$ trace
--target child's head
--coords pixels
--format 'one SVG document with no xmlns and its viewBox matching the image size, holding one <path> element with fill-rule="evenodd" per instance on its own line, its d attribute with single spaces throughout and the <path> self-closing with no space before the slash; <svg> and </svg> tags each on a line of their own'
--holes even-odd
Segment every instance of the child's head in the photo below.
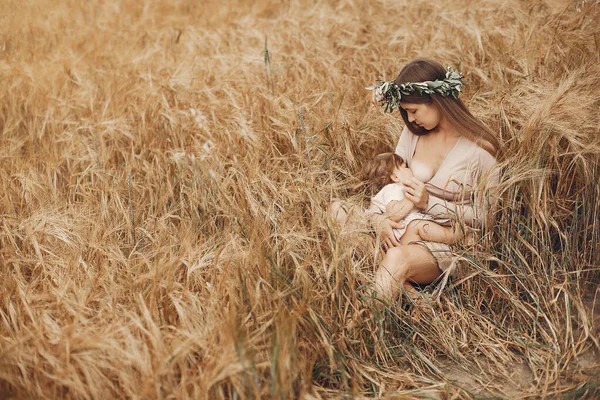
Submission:
<svg viewBox="0 0 600 400">
<path fill-rule="evenodd" d="M 363 166 L 362 173 L 363 181 L 368 184 L 377 189 L 379 189 L 388 184 L 402 181 L 411 178 L 413 175 L 411 170 L 407 168 L 405 161 L 399 156 L 398 154 L 389 152 L 391 153 L 383 153 L 374 157 Z"/>
</svg>

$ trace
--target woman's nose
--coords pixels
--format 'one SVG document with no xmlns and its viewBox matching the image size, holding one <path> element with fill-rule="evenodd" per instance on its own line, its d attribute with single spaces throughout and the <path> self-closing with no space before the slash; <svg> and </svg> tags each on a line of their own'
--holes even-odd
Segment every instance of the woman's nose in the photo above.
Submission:
<svg viewBox="0 0 600 400">
<path fill-rule="evenodd" d="M 409 114 L 408 115 L 408 119 L 410 123 L 411 121 L 411 123 L 415 121 L 415 120 L 414 116 L 413 116 Z"/>
</svg>

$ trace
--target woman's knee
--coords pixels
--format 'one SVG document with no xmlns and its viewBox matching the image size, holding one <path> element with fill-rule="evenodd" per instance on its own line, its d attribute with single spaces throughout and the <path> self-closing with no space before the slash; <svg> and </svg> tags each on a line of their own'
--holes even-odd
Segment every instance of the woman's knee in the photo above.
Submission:
<svg viewBox="0 0 600 400">
<path fill-rule="evenodd" d="M 398 247 L 393 247 L 387 251 L 383 259 L 382 264 L 388 271 L 393 277 L 397 279 L 405 276 L 409 268 L 408 256 L 408 252 L 405 246 L 400 246 Z"/>
<path fill-rule="evenodd" d="M 402 246 L 398 247 L 393 247 L 387 251 L 377 272 L 375 278 L 375 295 L 380 298 L 391 300 L 395 297 L 406 281 L 407 267 L 406 249 Z"/>
<path fill-rule="evenodd" d="M 405 258 L 405 255 L 406 251 L 405 246 L 399 246 L 397 247 L 393 247 L 388 250 L 385 254 L 384 256 L 384 260 L 388 259 L 387 260 L 395 263 L 400 261 Z"/>
</svg>

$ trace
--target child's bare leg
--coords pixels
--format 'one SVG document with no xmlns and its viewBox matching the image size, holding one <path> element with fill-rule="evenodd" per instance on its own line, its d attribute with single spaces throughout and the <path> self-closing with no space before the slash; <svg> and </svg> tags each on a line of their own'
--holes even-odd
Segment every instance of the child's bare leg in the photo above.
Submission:
<svg viewBox="0 0 600 400">
<path fill-rule="evenodd" d="M 375 246 L 375 240 L 371 234 L 371 229 L 368 216 L 364 213 L 360 203 L 349 201 L 340 201 L 338 200 L 331 203 L 329 207 L 329 218 L 332 224 L 338 226 L 335 230 L 343 239 L 342 241 L 355 251 L 365 255 L 371 253 Z"/>
<path fill-rule="evenodd" d="M 457 235 L 454 230 L 454 227 L 446 227 L 442 226 L 430 221 L 419 221 L 417 228 L 418 234 L 421 240 L 448 244 L 450 245 L 455 243 L 458 239 Z"/>
<path fill-rule="evenodd" d="M 442 226 L 432 222 L 422 221 L 422 224 L 418 227 L 419 235 L 423 240 L 427 241 L 443 243 L 451 245 L 455 243 L 462 238 L 463 234 L 458 225 L 456 223 L 452 226 Z"/>
<path fill-rule="evenodd" d="M 348 219 L 349 215 L 349 206 L 340 200 L 335 200 L 337 201 L 332 202 L 329 208 L 329 213 L 333 220 L 340 226 L 344 226 Z"/>
<path fill-rule="evenodd" d="M 334 221 L 342 228 L 349 230 L 358 229 L 364 225 L 366 220 L 365 216 L 360 206 L 357 204 L 347 201 L 335 200 L 337 201 L 332 202 L 329 208 L 329 213 L 333 221 Z"/>
<path fill-rule="evenodd" d="M 416 222 L 419 222 L 417 221 L 412 221 L 407 227 L 405 232 L 402 236 L 400 240 L 400 244 L 404 246 L 409 244 L 412 242 L 419 241 L 423 240 L 420 235 L 417 226 Z"/>
<path fill-rule="evenodd" d="M 421 241 L 419 240 L 443 243 L 451 245 L 463 237 L 462 233 L 457 225 L 450 227 L 445 227 L 437 224 L 431 221 L 423 220 L 417 220 L 419 221 L 414 221 L 409 224 L 406 231 L 401 240 L 401 244 L 407 244 L 414 241 Z"/>
</svg>

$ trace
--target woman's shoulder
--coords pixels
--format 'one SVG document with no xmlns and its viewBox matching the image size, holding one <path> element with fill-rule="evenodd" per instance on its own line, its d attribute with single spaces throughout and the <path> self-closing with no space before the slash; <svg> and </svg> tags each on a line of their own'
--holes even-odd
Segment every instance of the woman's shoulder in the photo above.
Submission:
<svg viewBox="0 0 600 400">
<path fill-rule="evenodd" d="M 480 162 L 483 167 L 488 168 L 494 166 L 497 162 L 496 157 L 492 153 L 495 149 L 487 142 L 485 142 L 485 147 L 479 146 L 477 147 L 479 148 L 478 153 Z"/>
<path fill-rule="evenodd" d="M 409 130 L 407 126 L 404 126 L 401 132 L 400 137 L 400 141 L 409 141 L 414 137 L 416 137 L 416 135 Z"/>
<path fill-rule="evenodd" d="M 493 146 L 488 142 L 484 140 L 478 141 L 476 142 L 468 138 L 463 136 L 462 139 L 469 151 L 466 151 L 462 154 L 470 154 L 478 160 L 485 165 L 492 165 L 496 163 L 496 158 L 493 154 L 494 150 Z"/>
<path fill-rule="evenodd" d="M 414 141 L 416 137 L 406 126 L 402 130 L 396 148 L 394 152 L 406 160 L 407 159 L 411 158 L 410 152 L 414 144 Z"/>
</svg>

